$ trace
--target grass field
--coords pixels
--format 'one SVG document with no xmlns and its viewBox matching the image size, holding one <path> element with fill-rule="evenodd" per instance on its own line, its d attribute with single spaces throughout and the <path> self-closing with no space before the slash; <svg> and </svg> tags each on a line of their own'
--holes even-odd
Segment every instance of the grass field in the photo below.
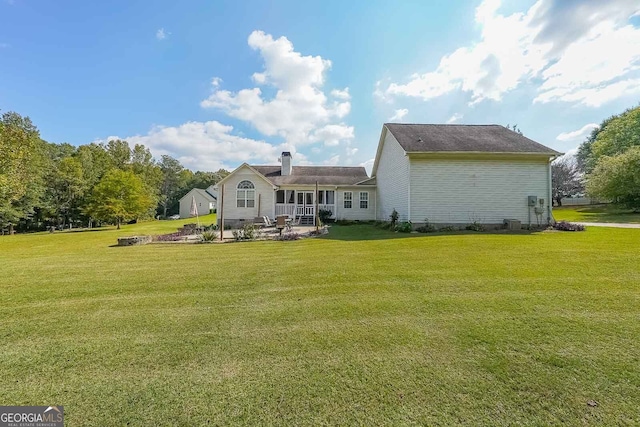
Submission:
<svg viewBox="0 0 640 427">
<path fill-rule="evenodd" d="M 182 221 L 164 221 L 86 232 L 0 236 L 0 370 L 1 374 L 0 405 L 64 405 L 68 426 L 331 425 L 625 425 L 640 423 L 640 267 L 640 230 L 589 227 L 584 233 L 547 232 L 514 234 L 464 233 L 445 235 L 399 235 L 364 225 L 332 228 L 328 237 L 287 242 L 272 241 L 202 245 L 150 245 L 135 247 L 111 247 L 118 236 L 173 231 Z"/>
<path fill-rule="evenodd" d="M 635 213 L 632 211 L 621 208 L 614 205 L 603 204 L 601 205 L 569 206 L 553 208 L 554 218 L 559 221 L 594 222 L 617 223 L 640 223 L 640 213 Z"/>
</svg>

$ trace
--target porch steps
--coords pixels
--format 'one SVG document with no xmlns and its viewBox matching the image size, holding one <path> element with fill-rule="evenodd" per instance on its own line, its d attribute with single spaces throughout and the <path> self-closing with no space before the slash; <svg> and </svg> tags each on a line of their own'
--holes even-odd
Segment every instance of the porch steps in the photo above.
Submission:
<svg viewBox="0 0 640 427">
<path fill-rule="evenodd" d="M 301 216 L 300 219 L 300 225 L 312 225 L 314 224 L 314 220 L 313 216 Z"/>
</svg>

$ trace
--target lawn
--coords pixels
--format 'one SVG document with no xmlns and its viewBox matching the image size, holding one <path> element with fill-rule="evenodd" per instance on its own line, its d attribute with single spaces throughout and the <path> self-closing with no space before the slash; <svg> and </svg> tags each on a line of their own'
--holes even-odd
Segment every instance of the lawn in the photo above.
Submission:
<svg viewBox="0 0 640 427">
<path fill-rule="evenodd" d="M 574 206 L 566 206 L 553 208 L 553 214 L 555 219 L 559 221 L 595 222 L 618 223 L 640 223 L 640 213 L 634 213 L 633 211 L 609 204 L 602 204 L 598 205 Z"/>
<path fill-rule="evenodd" d="M 607 425 L 640 423 L 640 271 L 638 261 L 640 230 L 591 227 L 583 233 L 557 232 L 498 234 L 468 232 L 448 235 L 398 235 L 366 225 L 332 227 L 326 237 L 286 242 L 271 241 L 219 244 L 112 247 L 118 236 L 171 231 L 183 221 L 164 221 L 86 232 L 0 236 L 0 370 L 2 374 L 1 405 L 64 405 L 68 426 L 331 425 Z"/>
</svg>

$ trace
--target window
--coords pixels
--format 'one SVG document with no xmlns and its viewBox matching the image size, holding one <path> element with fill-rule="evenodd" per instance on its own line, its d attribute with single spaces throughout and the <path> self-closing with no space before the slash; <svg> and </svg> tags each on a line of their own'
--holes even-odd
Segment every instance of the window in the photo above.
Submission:
<svg viewBox="0 0 640 427">
<path fill-rule="evenodd" d="M 290 204 L 294 204 L 295 202 L 295 191 L 293 190 L 286 190 L 286 203 Z"/>
<path fill-rule="evenodd" d="M 255 205 L 255 186 L 251 181 L 245 180 L 239 183 L 237 187 L 237 208 L 253 208 Z"/>
<path fill-rule="evenodd" d="M 347 209 L 351 209 L 352 207 L 352 203 L 353 193 L 351 192 L 344 192 L 344 208 Z"/>
<path fill-rule="evenodd" d="M 276 195 L 276 203 L 279 204 L 284 204 L 285 202 L 285 194 L 284 190 L 277 190 Z"/>
<path fill-rule="evenodd" d="M 369 195 L 369 193 L 367 192 L 361 192 L 359 193 L 360 201 L 360 209 L 368 209 Z"/>
<path fill-rule="evenodd" d="M 335 203 L 335 192 L 332 190 L 319 190 L 318 195 L 318 203 L 320 204 L 324 204 L 331 205 Z"/>
</svg>

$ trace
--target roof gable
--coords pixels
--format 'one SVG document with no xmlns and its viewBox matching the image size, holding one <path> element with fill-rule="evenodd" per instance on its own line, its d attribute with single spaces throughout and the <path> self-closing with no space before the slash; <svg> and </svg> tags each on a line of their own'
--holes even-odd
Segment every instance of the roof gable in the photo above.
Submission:
<svg viewBox="0 0 640 427">
<path fill-rule="evenodd" d="M 404 124 L 388 123 L 384 125 L 393 135 L 405 152 L 410 153 L 426 152 L 485 153 L 543 154 L 551 156 L 559 155 L 560 153 L 500 125 L 464 125 L 442 124 Z"/>
</svg>

